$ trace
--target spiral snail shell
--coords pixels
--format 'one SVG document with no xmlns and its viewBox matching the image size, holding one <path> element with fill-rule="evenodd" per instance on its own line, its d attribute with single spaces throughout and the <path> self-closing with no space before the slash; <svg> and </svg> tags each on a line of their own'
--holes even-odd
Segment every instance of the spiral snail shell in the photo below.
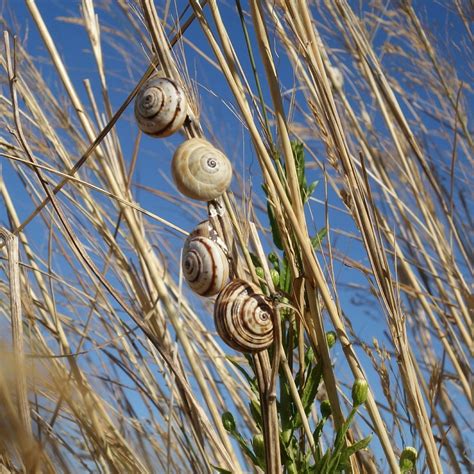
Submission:
<svg viewBox="0 0 474 474">
<path fill-rule="evenodd" d="M 272 305 L 256 286 L 242 280 L 237 279 L 230 282 L 218 295 L 214 309 L 214 318 L 217 331 L 221 338 L 231 347 L 240 352 L 259 352 L 269 347 L 273 341 L 273 320 L 274 310 Z"/>
<path fill-rule="evenodd" d="M 225 155 L 204 139 L 197 138 L 193 138 L 182 143 L 175 151 L 172 162 L 172 172 L 173 178 L 177 187 L 180 192 L 190 198 L 202 201 L 209 201 L 215 199 L 224 193 L 230 184 L 232 176 L 232 169 L 231 164 Z"/>
<path fill-rule="evenodd" d="M 172 134 L 181 128 L 188 114 L 188 108 L 186 96 L 182 88 L 170 79 L 156 76 L 150 78 L 143 86 L 137 95 L 134 109 L 137 122 L 140 129 L 146 134 L 157 137 L 165 137 Z"/>
<path fill-rule="evenodd" d="M 185 242 L 183 250 L 182 265 L 183 274 L 191 289 L 201 296 L 211 296 L 217 294 L 226 284 L 229 277 L 229 264 L 225 253 L 221 245 L 206 236 L 199 235 L 201 232 L 194 230 Z"/>
</svg>

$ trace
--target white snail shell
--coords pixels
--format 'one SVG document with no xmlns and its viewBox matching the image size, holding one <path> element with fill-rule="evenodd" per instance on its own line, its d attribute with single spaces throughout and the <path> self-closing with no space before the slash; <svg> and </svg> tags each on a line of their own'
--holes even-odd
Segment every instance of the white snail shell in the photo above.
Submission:
<svg viewBox="0 0 474 474">
<path fill-rule="evenodd" d="M 182 88 L 170 79 L 155 76 L 150 78 L 143 86 L 137 95 L 135 103 L 135 115 L 139 128 L 145 133 L 157 137 L 165 137 L 172 134 L 181 128 L 188 114 L 188 108 L 186 96 Z"/>
<path fill-rule="evenodd" d="M 172 162 L 172 172 L 173 178 L 177 187 L 180 192 L 190 198 L 202 201 L 209 201 L 215 199 L 224 193 L 229 186 L 232 178 L 232 167 L 230 162 L 224 154 L 204 139 L 197 138 L 193 138 L 182 143 L 175 151 Z"/>
<path fill-rule="evenodd" d="M 202 296 L 211 296 L 217 294 L 224 286 L 227 282 L 229 277 L 229 264 L 224 250 L 219 243 L 212 240 L 205 236 L 197 235 L 196 236 L 193 231 L 186 241 L 183 248 L 182 267 L 184 277 L 193 291 Z"/>
<path fill-rule="evenodd" d="M 274 335 L 273 328 L 274 309 L 268 298 L 264 296 L 256 286 L 242 280 L 237 279 L 230 282 L 218 295 L 214 309 L 214 318 L 217 331 L 221 338 L 231 347 L 240 352 L 259 352 L 269 347 L 273 342 Z"/>
</svg>

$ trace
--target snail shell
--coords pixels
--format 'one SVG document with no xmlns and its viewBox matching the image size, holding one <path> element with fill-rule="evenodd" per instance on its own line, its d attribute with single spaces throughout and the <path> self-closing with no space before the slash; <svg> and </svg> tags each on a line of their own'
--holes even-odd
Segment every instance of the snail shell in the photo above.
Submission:
<svg viewBox="0 0 474 474">
<path fill-rule="evenodd" d="M 213 227 L 209 220 L 204 220 L 197 225 L 191 232 L 186 240 L 189 240 L 194 237 L 204 237 L 209 239 L 216 243 L 220 246 L 223 251 L 225 255 L 228 255 L 228 250 L 226 244 Z"/>
<path fill-rule="evenodd" d="M 224 193 L 230 184 L 232 176 L 232 169 L 231 164 L 225 155 L 204 139 L 197 138 L 193 138 L 182 143 L 175 151 L 172 162 L 172 172 L 173 178 L 177 187 L 180 192 L 190 198 L 202 201 L 209 201 L 215 199 Z"/>
<path fill-rule="evenodd" d="M 182 127 L 188 113 L 188 107 L 186 97 L 183 89 L 170 79 L 155 76 L 150 78 L 143 86 L 137 95 L 135 103 L 135 115 L 139 128 L 146 134 L 157 137 L 165 137 L 172 134 Z"/>
<path fill-rule="evenodd" d="M 182 266 L 183 274 L 191 289 L 202 296 L 211 296 L 217 294 L 226 284 L 229 277 L 229 264 L 225 253 L 221 245 L 204 236 L 196 235 L 192 233 L 185 242 L 183 250 Z"/>
<path fill-rule="evenodd" d="M 221 338 L 231 347 L 240 352 L 259 352 L 269 347 L 273 341 L 273 320 L 274 310 L 272 305 L 256 286 L 242 280 L 237 279 L 230 282 L 218 295 L 214 309 L 214 318 L 217 331 Z"/>
<path fill-rule="evenodd" d="M 212 227 L 209 221 L 210 220 L 204 220 L 199 223 L 191 232 L 188 237 L 188 239 L 199 236 L 202 237 L 211 238 L 211 234 L 213 233 Z M 215 232 L 215 233 L 217 237 L 217 233 Z"/>
</svg>

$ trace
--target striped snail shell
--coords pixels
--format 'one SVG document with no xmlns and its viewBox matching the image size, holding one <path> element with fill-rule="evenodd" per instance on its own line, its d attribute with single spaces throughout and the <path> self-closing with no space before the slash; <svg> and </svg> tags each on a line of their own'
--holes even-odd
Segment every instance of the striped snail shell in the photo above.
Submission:
<svg viewBox="0 0 474 474">
<path fill-rule="evenodd" d="M 188 237 L 188 239 L 190 238 L 199 236 L 204 237 L 211 238 L 212 228 L 211 224 L 210 224 L 209 220 L 204 220 L 199 223 L 191 232 Z"/>
<path fill-rule="evenodd" d="M 217 243 L 221 248 L 227 256 L 228 252 L 226 244 L 218 234 L 211 224 L 209 220 L 204 220 L 197 225 L 191 232 L 188 237 L 188 240 L 194 237 L 200 236 L 201 237 L 205 237 Z"/>
<path fill-rule="evenodd" d="M 143 86 L 137 95 L 135 103 L 135 115 L 139 128 L 146 134 L 157 137 L 165 137 L 172 134 L 181 128 L 188 114 L 188 108 L 186 96 L 182 88 L 170 79 L 156 76 L 150 78 Z"/>
<path fill-rule="evenodd" d="M 217 294 L 224 286 L 227 282 L 229 277 L 229 264 L 223 248 L 220 244 L 203 235 L 197 235 L 193 231 L 185 242 L 183 250 L 182 265 L 183 274 L 186 280 L 193 291 L 202 296 L 211 296 Z"/>
<path fill-rule="evenodd" d="M 215 199 L 224 193 L 230 184 L 232 176 L 232 170 L 231 163 L 223 153 L 205 140 L 198 138 L 193 138 L 182 143 L 175 151 L 172 162 L 172 172 L 173 178 L 177 187 L 180 192 L 190 198 L 202 201 L 209 201 Z"/>
<path fill-rule="evenodd" d="M 273 321 L 274 309 L 268 298 L 264 296 L 256 286 L 242 280 L 237 279 L 230 282 L 218 295 L 214 309 L 214 316 L 216 328 L 218 333 L 225 343 L 239 352 L 259 352 L 269 347 L 273 341 Z"/>
</svg>

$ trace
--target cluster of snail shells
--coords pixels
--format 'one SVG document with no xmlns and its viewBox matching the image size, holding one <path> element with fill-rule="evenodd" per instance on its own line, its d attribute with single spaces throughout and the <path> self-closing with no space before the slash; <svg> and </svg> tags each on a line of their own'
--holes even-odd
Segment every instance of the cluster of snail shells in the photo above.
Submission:
<svg viewBox="0 0 474 474">
<path fill-rule="evenodd" d="M 202 296 L 211 296 L 218 294 L 214 307 L 214 318 L 217 331 L 222 340 L 234 349 L 240 352 L 255 353 L 266 349 L 273 343 L 273 330 L 274 308 L 270 300 L 262 294 L 258 287 L 239 279 L 235 279 L 229 282 L 229 265 L 225 245 L 218 237 L 210 235 L 210 225 L 207 220 L 198 225 L 185 241 L 183 252 L 182 265 L 183 274 L 191 289 Z"/>
<path fill-rule="evenodd" d="M 273 343 L 274 335 L 273 327 L 274 311 L 272 303 L 260 291 L 255 285 L 236 278 L 228 284 L 218 295 L 214 308 L 214 318 L 217 331 L 224 342 L 237 351 L 253 353 L 267 349 Z"/>
<path fill-rule="evenodd" d="M 175 151 L 172 162 L 172 175 L 178 190 L 183 194 L 190 198 L 202 201 L 211 201 L 222 195 L 229 187 L 232 177 L 232 166 L 226 156 L 206 140 L 199 138 L 192 138 L 182 143 Z M 135 103 L 135 116 L 139 127 L 144 133 L 156 137 L 165 137 L 171 135 L 182 127 L 189 113 L 189 108 L 184 90 L 171 79 L 154 75 L 147 80 L 137 95 Z"/>
<path fill-rule="evenodd" d="M 273 343 L 273 328 L 274 310 L 272 304 L 255 285 L 236 279 L 228 282 L 230 273 L 225 244 L 216 236 L 211 237 L 209 221 L 199 224 L 186 240 L 183 249 L 182 268 L 184 277 L 193 291 L 202 296 L 212 296 L 218 294 L 214 309 L 214 316 L 217 332 L 228 345 L 238 351 L 253 353 L 267 349 Z M 200 138 L 192 138 L 182 143 L 175 151 L 172 161 L 172 176 L 179 191 L 190 198 L 202 201 L 211 201 L 222 195 L 229 187 L 232 177 L 231 163 L 224 154 L 207 141 Z M 180 129 L 186 120 L 189 110 L 185 91 L 171 79 L 153 75 L 143 86 L 137 96 L 135 103 L 135 116 L 139 127 L 144 133 L 156 137 L 167 137 Z"/>
</svg>

